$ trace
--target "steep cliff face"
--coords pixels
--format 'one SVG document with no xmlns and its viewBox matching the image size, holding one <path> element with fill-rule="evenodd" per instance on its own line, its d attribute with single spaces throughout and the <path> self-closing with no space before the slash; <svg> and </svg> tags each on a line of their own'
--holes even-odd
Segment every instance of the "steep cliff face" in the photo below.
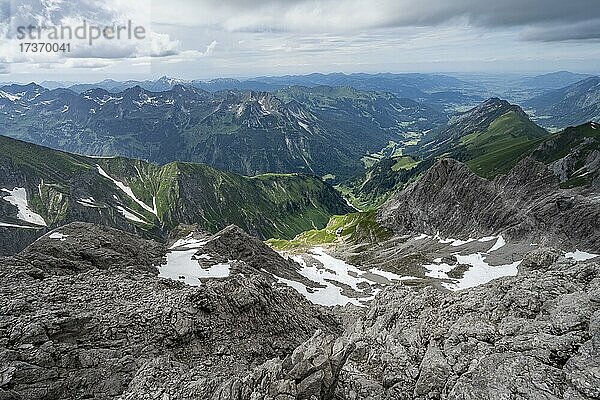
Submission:
<svg viewBox="0 0 600 400">
<path fill-rule="evenodd" d="M 560 189 L 558 178 L 541 163 L 525 158 L 506 175 L 502 175 L 491 181 L 476 176 L 465 164 L 449 159 L 441 160 L 426 173 L 421 180 L 393 196 L 379 211 L 379 222 L 399 232 L 421 232 L 434 235 L 438 232 L 444 236 L 479 237 L 500 233 L 516 240 L 529 239 L 544 243 L 584 245 L 593 249 L 600 249 L 600 198 L 592 188 Z"/>
</svg>

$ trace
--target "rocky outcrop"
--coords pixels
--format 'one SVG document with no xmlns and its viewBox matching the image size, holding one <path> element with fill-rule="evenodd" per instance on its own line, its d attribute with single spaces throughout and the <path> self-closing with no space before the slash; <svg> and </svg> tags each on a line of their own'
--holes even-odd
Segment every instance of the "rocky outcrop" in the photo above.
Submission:
<svg viewBox="0 0 600 400">
<path fill-rule="evenodd" d="M 0 259 L 0 399 L 180 399 L 247 400 L 337 399 L 341 400 L 430 399 L 556 399 L 589 400 L 598 398 L 600 357 L 600 264 L 595 260 L 579 262 L 564 258 L 562 252 L 544 248 L 529 253 L 520 265 L 519 276 L 502 278 L 472 289 L 452 293 L 433 286 L 412 286 L 400 283 L 383 289 L 363 314 L 340 309 L 338 319 L 322 308 L 312 305 L 292 289 L 279 287 L 243 258 L 267 254 L 251 243 L 246 250 L 237 239 L 246 237 L 234 226 L 224 231 L 223 250 L 239 247 L 239 254 L 231 253 L 244 267 L 225 278 L 203 280 L 200 286 L 188 286 L 175 281 L 158 278 L 153 262 L 164 252 L 163 246 L 113 229 L 73 223 L 43 237 L 16 257 Z M 276 262 L 268 256 L 264 262 Z"/>
<path fill-rule="evenodd" d="M 259 271 L 264 271 L 277 276 L 295 280 L 306 281 L 297 271 L 300 269 L 300 265 L 296 262 L 288 258 L 284 258 L 271 248 L 261 241 L 249 235 L 240 228 L 234 225 L 230 225 L 212 236 L 208 239 L 206 244 L 202 248 L 202 252 L 211 255 L 213 261 L 219 261 L 226 262 L 229 260 L 240 260 Z"/>
<path fill-rule="evenodd" d="M 400 233 L 422 232 L 434 235 L 438 232 L 446 237 L 478 237 L 501 233 L 508 238 L 516 240 L 530 239 L 539 243 L 581 246 L 595 250 L 600 249 L 600 197 L 590 188 L 560 189 L 558 178 L 540 162 L 525 158 L 506 175 L 502 175 L 491 181 L 476 176 L 466 165 L 451 159 L 440 160 L 416 183 L 396 194 L 381 208 L 378 221 Z"/>
<path fill-rule="evenodd" d="M 257 271 L 253 274 L 233 274 L 227 279 L 207 281 L 197 288 L 159 278 L 150 262 L 163 246 L 115 230 L 82 224 L 59 228 L 64 240 L 46 235 L 17 257 L 0 259 L 0 399 L 78 399 L 85 398 L 108 399 L 122 397 L 133 399 L 155 398 L 156 394 L 173 399 L 209 398 L 221 383 L 235 375 L 248 374 L 255 366 L 277 357 L 284 359 L 319 329 L 327 335 L 339 333 L 339 327 L 331 315 L 309 303 L 294 290 L 274 286 Z"/>
<path fill-rule="evenodd" d="M 143 239 L 137 236 L 109 227 L 80 222 L 75 222 L 56 229 L 37 240 L 22 251 L 15 259 L 49 273 L 76 273 L 94 269 L 122 269 L 134 266 L 138 270 L 144 270 L 150 272 L 155 272 L 155 265 L 159 264 L 165 253 L 165 246 L 155 241 Z"/>
<path fill-rule="evenodd" d="M 352 343 L 346 343 L 343 338 L 337 339 L 332 335 L 326 335 L 318 330 L 312 338 L 295 349 L 291 355 L 282 361 L 278 359 L 270 360 L 256 369 L 252 373 L 241 378 L 233 378 L 222 384 L 212 398 L 214 400 L 244 400 L 259 399 L 272 400 L 315 399 L 332 400 L 334 396 L 339 375 L 349 355 L 354 348 Z"/>
<path fill-rule="evenodd" d="M 383 291 L 363 318 L 348 328 L 345 337 L 357 344 L 341 375 L 337 395 L 343 399 L 526 399 L 591 399 L 599 397 L 600 377 L 597 372 L 600 365 L 600 265 L 596 263 L 578 263 L 563 259 L 556 262 L 558 256 L 554 251 L 540 250 L 527 257 L 519 277 L 503 278 L 469 291 L 446 293 L 434 288 L 417 289 L 399 285 Z"/>
</svg>

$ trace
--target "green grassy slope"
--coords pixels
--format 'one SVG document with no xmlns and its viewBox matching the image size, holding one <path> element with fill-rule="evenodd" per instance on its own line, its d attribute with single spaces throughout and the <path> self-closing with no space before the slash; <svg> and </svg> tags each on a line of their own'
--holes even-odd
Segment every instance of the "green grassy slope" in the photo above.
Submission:
<svg viewBox="0 0 600 400">
<path fill-rule="evenodd" d="M 598 159 L 598 155 L 600 151 L 600 124 L 594 123 L 587 123 L 582 125 L 567 128 L 563 131 L 554 134 L 548 138 L 532 153 L 532 157 L 547 164 L 555 163 L 562 165 L 558 168 L 561 172 L 562 187 L 568 188 L 577 186 L 588 185 L 594 181 L 600 179 L 600 172 L 593 159 Z"/>
<path fill-rule="evenodd" d="M 338 215 L 331 217 L 326 227 L 322 229 L 315 229 L 304 232 L 298 235 L 292 240 L 271 239 L 266 242 L 277 250 L 291 250 L 301 248 L 306 248 L 325 244 L 344 243 L 374 243 L 382 241 L 391 237 L 392 232 L 378 224 L 376 220 L 376 211 L 370 211 L 368 212 L 351 213 L 346 215 Z"/>
<path fill-rule="evenodd" d="M 463 137 L 458 148 L 450 152 L 450 156 L 454 156 L 462 161 L 466 161 L 470 168 L 480 176 L 490 178 L 507 172 L 525 155 L 529 153 L 549 136 L 547 131 L 533 123 L 522 114 L 511 110 L 497 119 L 486 130 Z"/>
<path fill-rule="evenodd" d="M 26 187 L 30 205 L 53 226 L 77 220 L 102 223 L 128 230 L 150 232 L 154 236 L 162 235 L 181 224 L 197 224 L 212 232 L 231 224 L 236 224 L 251 233 L 263 238 L 274 237 L 291 238 L 304 230 L 324 227 L 331 216 L 352 211 L 337 191 L 316 177 L 300 174 L 270 174 L 253 177 L 247 177 L 223 171 L 201 164 L 175 162 L 162 166 L 126 158 L 92 158 L 74 155 L 0 136 L 0 187 Z M 112 180 L 101 175 L 98 167 L 115 180 L 130 188 L 135 199 L 115 184 Z M 93 207 L 82 204 L 83 200 L 92 198 Z M 123 209 L 136 217 L 126 218 Z M 8 215 L 0 215 L 0 220 L 7 222 Z"/>
</svg>

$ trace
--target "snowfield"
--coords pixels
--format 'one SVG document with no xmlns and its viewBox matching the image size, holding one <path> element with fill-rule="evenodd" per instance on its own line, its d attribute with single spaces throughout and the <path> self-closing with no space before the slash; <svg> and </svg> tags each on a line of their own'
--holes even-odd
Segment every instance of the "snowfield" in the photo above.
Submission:
<svg viewBox="0 0 600 400">
<path fill-rule="evenodd" d="M 27 193 L 25 188 L 19 188 L 17 187 L 12 190 L 6 189 L 0 190 L 9 194 L 8 196 L 4 196 L 2 199 L 17 207 L 18 211 L 17 218 L 23 221 L 34 225 L 43 226 L 48 226 L 42 216 L 32 211 L 29 207 L 27 197 Z"/>
<path fill-rule="evenodd" d="M 197 255 L 198 249 L 208 242 L 194 239 L 190 236 L 178 240 L 169 248 L 170 250 L 167 254 L 167 259 L 165 263 L 158 267 L 159 271 L 159 277 L 180 281 L 192 286 L 197 286 L 201 285 L 201 279 L 216 278 L 227 278 L 230 274 L 231 260 L 227 263 L 219 263 L 206 268 L 201 267 L 197 260 L 203 259 L 207 260 L 211 258 L 209 254 L 203 254 Z"/>
<path fill-rule="evenodd" d="M 452 281 L 442 283 L 442 286 L 453 291 L 471 288 L 484 284 L 494 279 L 506 276 L 516 276 L 518 272 L 518 267 L 522 261 L 517 261 L 510 264 L 493 266 L 486 262 L 486 256 L 480 252 L 475 254 L 465 255 L 456 254 L 457 265 L 450 265 L 446 263 L 437 263 L 423 265 L 428 271 L 425 276 Z M 452 278 L 447 274 L 459 265 L 468 265 L 469 267 L 463 274 L 462 278 Z"/>
</svg>

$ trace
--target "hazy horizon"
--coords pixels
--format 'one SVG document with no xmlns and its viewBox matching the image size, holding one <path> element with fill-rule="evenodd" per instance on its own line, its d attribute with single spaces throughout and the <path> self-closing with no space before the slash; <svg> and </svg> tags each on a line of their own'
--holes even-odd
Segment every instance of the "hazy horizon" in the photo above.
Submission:
<svg viewBox="0 0 600 400">
<path fill-rule="evenodd" d="M 91 84 L 100 82 L 105 80 L 109 81 L 112 80 L 117 82 L 132 81 L 156 81 L 164 77 L 185 81 L 207 81 L 222 79 L 233 79 L 241 81 L 252 80 L 263 78 L 281 78 L 289 76 L 305 76 L 314 74 L 325 75 L 343 74 L 346 75 L 361 74 L 374 75 L 382 74 L 405 75 L 416 74 L 446 76 L 464 80 L 486 77 L 513 79 L 541 76 L 558 73 L 570 73 L 575 74 L 599 76 L 600 73 L 594 72 L 585 72 L 561 70 L 554 71 L 505 72 L 486 72 L 482 71 L 464 72 L 457 71 L 451 72 L 428 72 L 412 71 L 392 72 L 388 71 L 376 72 L 341 72 L 337 71 L 331 72 L 315 72 L 303 74 L 287 74 L 265 75 L 243 76 L 217 76 L 205 78 L 201 77 L 191 78 L 184 78 L 177 76 L 169 75 L 143 76 L 118 76 L 120 75 L 100 77 L 96 75 L 82 77 L 85 79 L 57 79 L 42 77 L 35 79 L 28 79 L 20 77 L 22 79 L 1 79 L 7 75 L 0 75 L 0 84 L 24 84 L 35 83 L 41 86 L 45 82 L 53 83 L 72 84 Z"/>
</svg>

